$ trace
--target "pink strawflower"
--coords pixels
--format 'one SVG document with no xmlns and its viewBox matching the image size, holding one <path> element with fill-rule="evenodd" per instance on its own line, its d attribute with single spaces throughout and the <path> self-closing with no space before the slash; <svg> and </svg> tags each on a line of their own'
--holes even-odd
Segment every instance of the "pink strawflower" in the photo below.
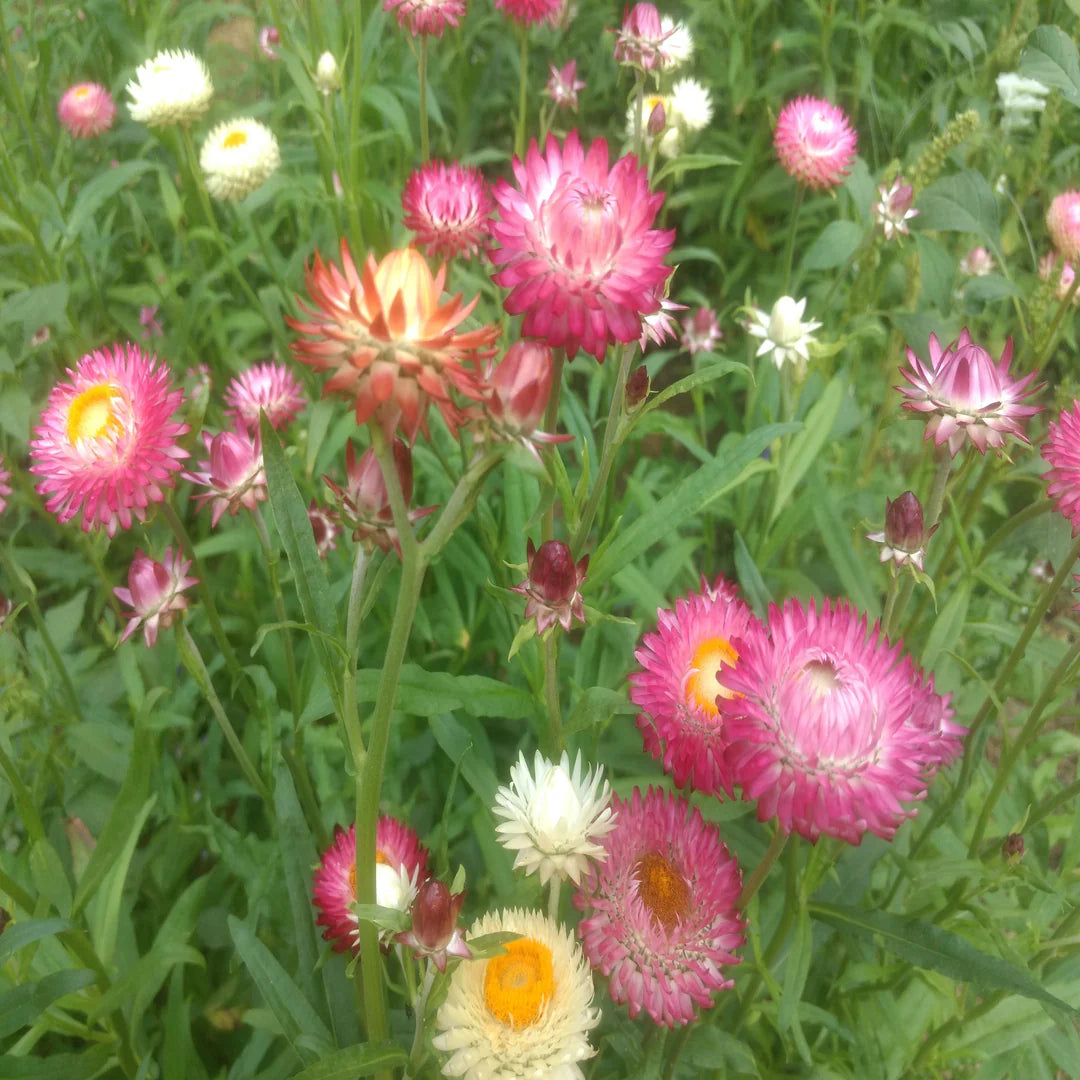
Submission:
<svg viewBox="0 0 1080 1080">
<path fill-rule="evenodd" d="M 1051 465 L 1046 474 L 1048 496 L 1056 502 L 1058 510 L 1071 522 L 1073 536 L 1080 535 L 1080 402 L 1074 400 L 1072 410 L 1063 410 L 1057 423 L 1050 421 L 1047 443 L 1042 447 L 1041 455 Z"/>
<path fill-rule="evenodd" d="M 319 915 L 315 924 L 325 927 L 323 938 L 332 943 L 334 951 L 359 953 L 358 918 L 353 908 L 357 898 L 355 846 L 355 824 L 344 830 L 337 826 L 333 843 L 323 854 L 313 879 L 313 896 Z M 376 904 L 400 911 L 408 911 L 419 886 L 427 877 L 427 850 L 420 845 L 416 833 L 406 825 L 389 816 L 380 816 L 377 825 L 375 879 Z"/>
<path fill-rule="evenodd" d="M 550 134 L 543 156 L 533 141 L 523 163 L 515 158 L 513 164 L 518 189 L 501 179 L 493 192 L 502 218 L 492 224 L 492 233 L 502 246 L 491 253 L 493 263 L 502 268 L 492 276 L 497 285 L 511 290 L 503 306 L 511 315 L 524 314 L 522 334 L 542 339 L 553 348 L 564 347 L 571 358 L 581 349 L 602 360 L 609 343 L 635 341 L 641 333 L 641 318 L 661 309 L 659 292 L 671 271 L 662 261 L 674 242 L 674 231 L 651 228 L 664 196 L 649 190 L 647 173 L 632 155 L 619 159 L 610 169 L 606 140 L 597 138 L 585 153 L 576 130 L 567 135 L 562 148 Z"/>
<path fill-rule="evenodd" d="M 701 352 L 711 352 L 723 337 L 717 316 L 713 308 L 698 308 L 692 315 L 683 322 L 682 346 L 692 355 Z"/>
<path fill-rule="evenodd" d="M 1012 355 L 1012 338 L 1007 341 L 1000 360 L 996 363 L 985 349 L 973 343 L 966 327 L 957 341 L 942 349 L 936 335 L 930 333 L 928 347 L 931 361 L 926 365 L 909 346 L 906 351 L 910 368 L 898 369 L 911 386 L 895 388 L 908 399 L 902 403 L 905 409 L 930 414 L 924 438 L 933 438 L 936 445 L 948 442 L 950 452 L 954 458 L 968 438 L 983 454 L 989 448 L 1000 449 L 1009 434 L 1028 444 L 1021 424 L 1042 407 L 1021 404 L 1022 400 L 1042 388 L 1030 385 L 1036 372 L 1013 380 L 1008 371 Z"/>
<path fill-rule="evenodd" d="M 500 11 L 507 17 L 524 26 L 528 26 L 543 22 L 553 25 L 563 16 L 563 0 L 495 0 L 495 8 Z"/>
<path fill-rule="evenodd" d="M 289 425 L 305 405 L 302 386 L 289 369 L 282 364 L 270 361 L 252 365 L 231 380 L 222 396 L 229 407 L 225 414 L 235 422 L 250 430 L 258 430 L 260 410 L 264 410 L 272 427 L 280 430 Z"/>
<path fill-rule="evenodd" d="M 638 345 L 644 353 L 649 343 L 661 346 L 669 340 L 678 339 L 678 324 L 673 316 L 674 312 L 687 310 L 687 306 L 670 301 L 661 290 L 660 299 L 660 306 L 658 310 L 642 317 L 642 326 Z"/>
<path fill-rule="evenodd" d="M 121 643 L 127 640 L 141 624 L 146 645 L 151 648 L 156 644 L 158 629 L 170 627 L 176 621 L 177 613 L 188 609 L 188 599 L 181 594 L 186 589 L 199 583 L 199 579 L 188 576 L 192 560 L 185 560 L 181 551 L 166 547 L 161 562 L 155 561 L 138 548 L 129 569 L 127 588 L 117 587 L 113 591 L 120 600 L 135 610 L 123 613 L 129 621 L 120 639 Z"/>
<path fill-rule="evenodd" d="M 258 44 L 263 53 L 271 60 L 278 60 L 279 56 L 274 46 L 280 44 L 280 36 L 276 26 L 265 26 L 260 29 L 258 36 Z"/>
<path fill-rule="evenodd" d="M 133 520 L 145 521 L 147 507 L 165 499 L 163 488 L 173 487 L 180 460 L 189 454 L 177 442 L 189 427 L 172 419 L 184 402 L 183 391 L 171 386 L 169 369 L 132 343 L 104 347 L 82 357 L 74 368 L 67 371 L 68 381 L 55 385 L 30 444 L 31 473 L 42 478 L 35 489 L 47 499 L 45 505 L 63 524 L 82 510 L 82 529 L 86 532 L 101 526 L 111 538 L 119 527 L 130 528 Z"/>
<path fill-rule="evenodd" d="M 609 991 L 614 1002 L 627 1005 L 631 1019 L 644 1009 L 655 1023 L 672 1028 L 694 1021 L 696 1007 L 711 1008 L 715 992 L 734 985 L 724 969 L 742 962 L 734 952 L 745 943 L 745 923 L 735 907 L 742 886 L 739 866 L 720 838 L 717 826 L 707 823 L 686 800 L 650 787 L 644 797 L 636 787 L 629 801 L 612 798 L 617 821 L 614 831 L 600 839 L 608 859 L 591 867 L 583 886 L 574 896 L 575 907 L 588 914 L 577 927 L 585 955 L 593 967 L 609 978 Z"/>
<path fill-rule="evenodd" d="M 1056 280 L 1055 295 L 1058 300 L 1064 300 L 1068 295 L 1075 280 L 1075 273 L 1072 263 L 1064 259 L 1059 273 L 1056 268 L 1061 257 L 1055 252 L 1048 252 L 1039 260 L 1038 271 L 1040 279 L 1044 281 Z M 1073 294 L 1073 304 L 1080 300 L 1080 294 Z"/>
<path fill-rule="evenodd" d="M 781 163 L 787 173 L 801 183 L 814 189 L 824 189 L 838 186 L 846 176 L 855 157 L 857 137 L 844 111 L 826 100 L 803 96 L 788 102 L 779 115 L 774 136 L 774 144 Z"/>
<path fill-rule="evenodd" d="M 7 496 L 12 495 L 12 489 L 9 482 L 11 478 L 11 472 L 4 467 L 4 462 L 3 455 L 0 453 L 0 514 L 2 514 L 6 508 L 7 504 Z"/>
<path fill-rule="evenodd" d="M 143 337 L 147 339 L 159 338 L 163 337 L 163 326 L 157 317 L 158 305 L 140 307 L 139 321 L 143 329 Z"/>
<path fill-rule="evenodd" d="M 1052 201 L 1046 215 L 1046 223 L 1055 247 L 1068 260 L 1076 259 L 1080 254 L 1080 191 L 1068 190 L 1056 196 Z"/>
<path fill-rule="evenodd" d="M 819 612 L 812 600 L 807 611 L 798 600 L 789 600 L 782 609 L 771 606 L 767 628 L 753 621 L 738 642 L 739 664 L 724 679 L 731 696 L 717 700 L 725 719 L 728 766 L 746 801 L 758 799 L 757 816 L 762 822 L 775 817 L 784 832 L 796 831 L 813 842 L 823 833 L 857 845 L 867 830 L 889 841 L 903 821 L 916 814 L 902 803 L 924 799 L 931 774 L 941 765 L 955 757 L 963 729 L 951 723 L 952 711 L 897 645 L 893 646 L 847 603 L 826 600 Z"/>
<path fill-rule="evenodd" d="M 585 623 L 582 597 L 580 587 L 586 575 L 589 559 L 587 554 L 575 564 L 569 547 L 564 542 L 553 540 L 545 541 L 537 550 L 530 538 L 527 542 L 528 578 L 509 590 L 526 596 L 528 600 L 525 611 L 525 620 L 535 617 L 538 635 L 542 635 L 557 622 L 568 632 L 571 628 L 573 618 Z"/>
<path fill-rule="evenodd" d="M 106 88 L 98 83 L 84 82 L 75 85 L 66 90 L 58 102 L 57 113 L 60 122 L 76 139 L 88 139 L 100 135 L 112 126 L 117 110 L 114 100 Z"/>
<path fill-rule="evenodd" d="M 959 266 L 961 272 L 967 275 L 977 277 L 985 276 L 993 271 L 996 262 L 993 257 L 984 247 L 978 246 L 969 251 L 961 260 Z"/>
<path fill-rule="evenodd" d="M 213 436 L 205 430 L 202 435 L 208 458 L 198 462 L 199 471 L 186 471 L 182 478 L 209 489 L 193 497 L 197 504 L 211 504 L 211 528 L 215 527 L 227 509 L 231 516 L 237 515 L 242 507 L 254 511 L 258 503 L 267 499 L 266 479 L 259 430 L 249 432 L 239 426 L 236 431 L 225 430 Z"/>
<path fill-rule="evenodd" d="M 618 63 L 638 68 L 644 71 L 650 71 L 661 66 L 663 61 L 662 46 L 672 31 L 664 31 L 658 9 L 651 3 L 640 2 L 624 12 L 622 24 L 616 35 L 614 58 Z"/>
<path fill-rule="evenodd" d="M 403 224 L 416 234 L 415 241 L 430 257 L 448 259 L 456 255 L 471 257 L 486 246 L 494 206 L 488 186 L 478 169 L 461 165 L 457 162 L 431 161 L 409 175 L 402 196 Z"/>
<path fill-rule="evenodd" d="M 400 27 L 406 29 L 414 36 L 431 35 L 440 39 L 446 26 L 458 27 L 466 12 L 466 0 L 384 0 L 383 11 L 394 10 Z"/>
<path fill-rule="evenodd" d="M 556 108 L 577 111 L 579 103 L 577 94 L 586 87 L 585 82 L 577 78 L 577 59 L 572 59 L 560 69 L 549 63 L 550 77 L 546 85 L 547 92 Z"/>
<path fill-rule="evenodd" d="M 326 558 L 329 552 L 336 549 L 335 537 L 342 531 L 331 512 L 319 506 L 314 498 L 310 502 L 308 508 L 308 516 L 312 529 L 317 551 L 320 558 Z"/>
<path fill-rule="evenodd" d="M 703 793 L 734 795 L 731 774 L 725 756 L 727 741 L 724 719 L 718 707 L 717 697 L 730 696 L 726 680 L 739 655 L 733 641 L 745 634 L 750 623 L 756 621 L 747 605 L 738 596 L 736 587 L 719 576 L 711 587 L 702 576 L 701 591 L 677 600 L 674 609 L 659 609 L 656 632 L 645 634 L 634 656 L 643 669 L 629 675 L 631 699 L 642 711 L 636 719 L 647 752 L 661 762 L 680 788 L 688 783 Z"/>
<path fill-rule="evenodd" d="M 897 176 L 890 187 L 879 186 L 879 201 L 874 208 L 875 221 L 882 226 L 886 240 L 891 240 L 896 236 L 909 234 L 908 221 L 919 214 L 919 210 L 912 207 L 914 191 L 912 185 L 904 185 L 902 176 Z"/>
</svg>

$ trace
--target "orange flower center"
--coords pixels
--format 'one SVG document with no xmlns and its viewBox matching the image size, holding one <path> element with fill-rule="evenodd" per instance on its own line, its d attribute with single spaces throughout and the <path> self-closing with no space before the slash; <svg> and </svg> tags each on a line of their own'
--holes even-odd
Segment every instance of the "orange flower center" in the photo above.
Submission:
<svg viewBox="0 0 1080 1080">
<path fill-rule="evenodd" d="M 227 149 L 232 149 L 240 147 L 246 144 L 248 140 L 245 132 L 238 130 L 234 130 L 229 133 L 223 141 L 223 146 Z"/>
<path fill-rule="evenodd" d="M 67 435 L 72 445 L 83 439 L 99 438 L 104 435 L 117 433 L 123 429 L 114 409 L 114 403 L 119 397 L 117 390 L 108 384 L 99 384 L 91 387 L 81 393 L 72 401 L 68 411 L 67 422 Z"/>
<path fill-rule="evenodd" d="M 487 961 L 484 978 L 484 1000 L 489 1012 L 504 1024 L 516 1028 L 529 1026 L 537 1021 L 554 992 L 555 986 L 551 949 L 533 938 L 523 938 L 505 944 L 506 952 Z"/>
<path fill-rule="evenodd" d="M 357 896 L 356 864 L 355 860 L 350 864 L 348 877 L 350 889 L 353 897 Z M 375 860 L 377 864 L 382 864 L 389 865 L 390 861 L 387 857 L 381 850 L 377 850 Z"/>
<path fill-rule="evenodd" d="M 637 865 L 638 895 L 653 916 L 669 932 L 688 912 L 690 905 L 690 888 L 685 880 L 665 857 L 655 852 L 650 852 L 641 857 Z"/>
<path fill-rule="evenodd" d="M 717 676 L 723 663 L 733 667 L 738 658 L 738 653 L 726 639 L 717 636 L 706 640 L 699 644 L 693 655 L 685 682 L 685 690 L 687 699 L 713 717 L 720 713 L 715 702 L 718 696 L 730 699 L 735 695 L 720 682 Z"/>
</svg>

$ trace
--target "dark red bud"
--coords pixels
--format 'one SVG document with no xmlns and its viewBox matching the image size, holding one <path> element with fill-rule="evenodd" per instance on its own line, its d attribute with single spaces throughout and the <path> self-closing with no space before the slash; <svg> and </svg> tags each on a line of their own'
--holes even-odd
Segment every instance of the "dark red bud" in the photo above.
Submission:
<svg viewBox="0 0 1080 1080">
<path fill-rule="evenodd" d="M 530 542 L 529 575 L 531 588 L 548 604 L 554 606 L 569 603 L 576 592 L 579 584 L 578 570 L 569 547 L 561 541 L 551 540 L 543 543 L 538 550 L 532 551 Z"/>
<path fill-rule="evenodd" d="M 885 544 L 907 552 L 918 552 L 927 538 L 925 533 L 923 511 L 920 501 L 911 491 L 906 491 L 894 501 L 886 500 Z"/>
<path fill-rule="evenodd" d="M 1025 845 L 1022 835 L 1015 833 L 1009 833 L 1003 841 L 1001 850 L 1002 856 L 1006 861 L 1014 864 L 1020 861 L 1025 852 Z"/>
<path fill-rule="evenodd" d="M 420 887 L 411 909 L 412 929 L 417 940 L 425 949 L 436 950 L 444 948 L 450 941 L 455 929 L 464 897 L 464 891 L 452 896 L 446 885 L 435 879 L 428 879 Z"/>
<path fill-rule="evenodd" d="M 625 407 L 631 411 L 637 408 L 645 401 L 650 389 L 650 379 L 645 365 L 641 365 L 632 372 L 627 381 L 625 392 Z"/>
</svg>

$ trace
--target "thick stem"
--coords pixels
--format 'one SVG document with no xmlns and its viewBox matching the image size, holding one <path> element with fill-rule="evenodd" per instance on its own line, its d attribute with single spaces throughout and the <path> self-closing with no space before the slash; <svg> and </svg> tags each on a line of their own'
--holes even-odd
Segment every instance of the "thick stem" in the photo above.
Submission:
<svg viewBox="0 0 1080 1080">
<path fill-rule="evenodd" d="M 789 835 L 778 826 L 761 861 L 743 887 L 736 902 L 736 910 L 743 911 L 757 892 L 767 876 L 772 866 L 786 845 Z"/>
<path fill-rule="evenodd" d="M 294 731 L 299 727 L 300 710 L 300 697 L 291 631 L 285 624 L 287 620 L 284 598 L 281 588 L 278 570 L 279 554 L 276 545 L 272 544 L 263 516 L 256 504 L 251 512 L 262 549 L 274 602 L 278 621 L 281 625 L 281 631 L 285 656 L 290 702 L 293 715 Z"/>
<path fill-rule="evenodd" d="M 519 99 L 515 133 L 515 154 L 519 159 L 523 159 L 525 151 L 526 121 L 528 80 L 529 37 L 527 28 L 521 26 Z"/>
<path fill-rule="evenodd" d="M 429 159 L 429 139 L 427 102 L 428 34 L 422 34 L 420 38 L 418 56 L 419 108 L 419 124 L 421 147 L 421 164 L 426 164 Z"/>
<path fill-rule="evenodd" d="M 565 746 L 565 740 L 563 732 L 560 695 L 558 681 L 558 641 L 556 628 L 552 627 L 543 646 L 544 679 L 545 701 L 548 715 L 549 733 L 549 749 L 554 761 L 558 758 Z"/>
</svg>

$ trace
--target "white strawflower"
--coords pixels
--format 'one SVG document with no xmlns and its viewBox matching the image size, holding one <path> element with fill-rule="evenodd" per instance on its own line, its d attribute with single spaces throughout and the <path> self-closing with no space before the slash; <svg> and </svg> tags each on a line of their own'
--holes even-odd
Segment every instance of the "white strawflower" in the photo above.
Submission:
<svg viewBox="0 0 1080 1080">
<path fill-rule="evenodd" d="M 189 123 L 203 114 L 209 106 L 213 93 L 213 87 L 207 67 L 202 60 L 187 50 L 164 50 L 138 67 L 134 79 L 127 84 L 126 91 L 132 96 L 128 105 L 131 118 L 153 128 L 181 123 Z"/>
<path fill-rule="evenodd" d="M 770 314 L 755 308 L 750 310 L 747 330 L 752 335 L 763 339 L 755 356 L 761 356 L 771 352 L 773 361 L 779 370 L 788 361 L 794 362 L 797 371 L 801 373 L 809 359 L 809 347 L 815 342 L 811 334 L 823 324 L 814 320 L 801 321 L 807 301 L 805 297 L 797 302 L 792 297 L 783 296 L 773 305 Z"/>
<path fill-rule="evenodd" d="M 241 118 L 218 124 L 210 133 L 202 146 L 200 161 L 208 192 L 215 198 L 236 201 L 242 199 L 262 185 L 269 176 L 279 167 L 281 160 L 278 144 L 273 132 L 263 124 L 250 118 Z"/>
<path fill-rule="evenodd" d="M 437 1011 L 434 1047 L 450 1056 L 442 1068 L 443 1075 L 471 1080 L 521 1080 L 528 1077 L 555 1080 L 582 1080 L 584 1075 L 578 1063 L 596 1054 L 586 1033 L 600 1021 L 600 1011 L 592 1006 L 594 990 L 590 969 L 572 933 L 538 913 L 517 908 L 487 913 L 471 927 L 470 938 L 505 931 L 523 935 L 506 945 L 506 952 L 485 960 L 463 960 L 454 969 L 446 999 Z"/>
<path fill-rule="evenodd" d="M 685 131 L 692 133 L 703 130 L 710 123 L 713 113 L 713 107 L 708 90 L 699 82 L 691 78 L 686 78 L 674 83 L 670 98 L 670 112 L 669 121 Z"/>
<path fill-rule="evenodd" d="M 537 751 L 534 761 L 534 772 L 530 772 L 523 753 L 511 771 L 511 784 L 497 789 L 494 813 L 505 820 L 496 827 L 500 842 L 507 849 L 516 851 L 515 868 L 524 868 L 527 875 L 539 869 L 541 883 L 545 884 L 554 875 L 570 879 L 577 885 L 591 858 L 603 861 L 607 853 L 595 841 L 613 829 L 616 823 L 610 805 L 610 787 L 603 779 L 603 767 L 589 771 L 582 780 L 582 760 L 579 752 L 572 771 L 565 750 L 558 765 L 554 765 Z"/>
<path fill-rule="evenodd" d="M 674 21 L 670 16 L 661 16 L 661 30 L 665 36 L 659 48 L 660 71 L 672 72 L 686 64 L 693 52 L 693 38 L 684 23 Z"/>
<path fill-rule="evenodd" d="M 1049 88 L 1037 80 L 1021 76 L 1016 73 L 1004 73 L 997 76 L 996 83 L 1003 110 L 1002 127 L 1007 132 L 1029 127 L 1031 123 L 1030 113 L 1042 111 L 1045 107 L 1045 97 L 1049 92 Z"/>
<path fill-rule="evenodd" d="M 325 96 L 341 88 L 341 77 L 339 68 L 335 58 L 331 52 L 325 51 L 318 59 L 314 80 L 317 89 Z"/>
</svg>

